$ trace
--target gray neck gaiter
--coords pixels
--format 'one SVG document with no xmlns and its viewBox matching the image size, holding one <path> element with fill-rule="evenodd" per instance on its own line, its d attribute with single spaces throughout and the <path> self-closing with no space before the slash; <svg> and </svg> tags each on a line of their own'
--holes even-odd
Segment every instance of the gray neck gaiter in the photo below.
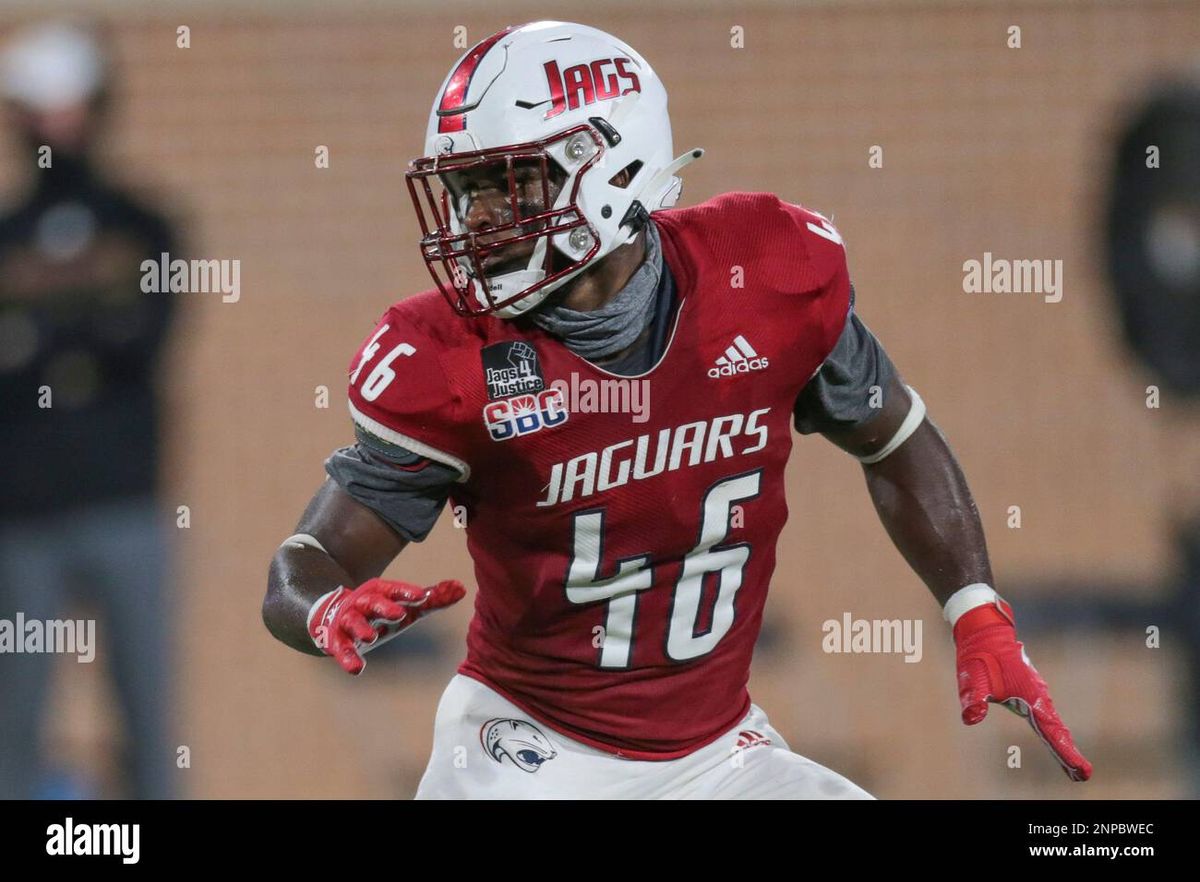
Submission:
<svg viewBox="0 0 1200 882">
<path fill-rule="evenodd" d="M 630 346 L 652 320 L 662 268 L 661 246 L 658 232 L 652 221 L 647 224 L 646 245 L 647 257 L 618 294 L 604 306 L 592 311 L 573 310 L 559 305 L 546 305 L 531 312 L 532 319 L 539 327 L 560 338 L 569 349 L 585 359 L 592 360 L 616 353 Z"/>
</svg>

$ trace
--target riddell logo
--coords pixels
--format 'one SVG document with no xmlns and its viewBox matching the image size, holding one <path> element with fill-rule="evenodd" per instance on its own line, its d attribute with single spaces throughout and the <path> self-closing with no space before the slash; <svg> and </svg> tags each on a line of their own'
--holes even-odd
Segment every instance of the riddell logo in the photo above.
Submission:
<svg viewBox="0 0 1200 882">
<path fill-rule="evenodd" d="M 724 354 L 716 359 L 716 366 L 708 370 L 708 377 L 717 378 L 753 371 L 766 369 L 769 365 L 768 357 L 760 356 L 742 335 L 738 335 L 727 349 Z"/>
</svg>

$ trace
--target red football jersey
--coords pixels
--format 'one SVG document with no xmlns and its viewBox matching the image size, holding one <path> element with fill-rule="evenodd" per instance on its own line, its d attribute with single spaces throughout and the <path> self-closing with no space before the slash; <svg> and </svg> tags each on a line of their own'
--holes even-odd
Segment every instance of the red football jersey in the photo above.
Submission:
<svg viewBox="0 0 1200 882">
<path fill-rule="evenodd" d="M 462 471 L 449 502 L 465 511 L 467 540 L 479 585 L 461 673 L 477 678 L 551 728 L 603 750 L 636 759 L 671 760 L 711 742 L 749 711 L 748 672 L 775 560 L 775 545 L 787 516 L 783 473 L 791 447 L 791 416 L 797 396 L 832 350 L 848 317 L 850 287 L 841 237 L 824 217 L 766 193 L 727 193 L 695 206 L 653 213 L 679 301 L 666 350 L 652 370 L 629 379 L 594 366 L 530 322 L 456 316 L 435 289 L 409 298 L 388 309 L 351 364 L 350 403 L 354 420 L 368 432 Z"/>
</svg>

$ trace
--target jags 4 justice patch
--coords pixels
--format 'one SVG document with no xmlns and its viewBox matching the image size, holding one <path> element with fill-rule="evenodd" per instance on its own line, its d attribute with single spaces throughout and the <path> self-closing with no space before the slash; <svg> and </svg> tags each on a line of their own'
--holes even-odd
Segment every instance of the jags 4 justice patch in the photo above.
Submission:
<svg viewBox="0 0 1200 882">
<path fill-rule="evenodd" d="M 546 388 L 536 350 L 526 341 L 507 341 L 482 348 L 482 363 L 490 401 L 515 395 L 537 393 Z"/>
<path fill-rule="evenodd" d="M 483 371 L 489 394 L 489 402 L 483 409 L 483 421 L 492 440 L 501 441 L 521 436 L 563 423 L 569 416 L 564 397 L 560 390 L 546 387 L 536 350 L 526 341 L 507 341 L 482 348 Z"/>
</svg>

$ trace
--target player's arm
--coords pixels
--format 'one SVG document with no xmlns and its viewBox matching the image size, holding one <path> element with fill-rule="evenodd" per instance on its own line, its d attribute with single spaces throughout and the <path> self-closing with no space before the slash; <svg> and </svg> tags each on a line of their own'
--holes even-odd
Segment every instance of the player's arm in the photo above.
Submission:
<svg viewBox="0 0 1200 882">
<path fill-rule="evenodd" d="M 794 412 L 796 429 L 805 434 L 818 432 L 862 462 L 868 490 L 882 523 L 899 551 L 941 604 L 956 643 L 958 686 L 964 724 L 982 722 L 992 701 L 1026 718 L 1072 780 L 1088 780 L 1093 768 L 1074 745 L 1070 733 L 1055 710 L 1047 688 L 1017 638 L 1012 608 L 992 588 L 992 575 L 980 519 L 965 478 L 944 437 L 927 416 L 922 398 L 904 383 L 882 347 L 856 315 L 842 237 L 828 219 L 798 206 L 780 203 L 799 235 L 797 246 L 809 259 L 797 269 L 797 284 L 807 285 L 819 278 L 818 295 L 810 299 L 807 345 L 820 345 L 828 354 L 798 396 Z"/>
<path fill-rule="evenodd" d="M 273 636 L 294 649 L 313 655 L 324 655 L 310 635 L 307 623 L 308 613 L 319 598 L 342 585 L 356 586 L 379 576 L 408 543 L 369 508 L 352 497 L 334 480 L 328 478 L 312 497 L 296 526 L 295 535 L 278 547 L 271 561 L 262 613 L 264 623 Z"/>
<path fill-rule="evenodd" d="M 410 539 L 424 539 L 444 505 L 446 493 L 428 492 L 428 487 L 443 487 L 449 480 L 438 465 L 424 460 L 407 469 L 376 457 L 359 445 L 336 451 L 325 466 L 331 475 L 310 501 L 293 534 L 279 546 L 272 560 L 262 612 L 264 624 L 277 639 L 305 653 L 331 655 L 346 672 L 357 675 L 365 668 L 364 654 L 402 632 L 428 613 L 453 604 L 465 596 L 465 588 L 456 580 L 445 580 L 428 588 L 379 576 Z"/>
<path fill-rule="evenodd" d="M 1088 780 L 1093 769 L 1074 744 L 1069 731 L 1056 712 L 1047 687 L 1017 638 L 1012 608 L 992 589 L 993 579 L 980 518 L 963 473 L 943 435 L 926 414 L 924 404 L 914 390 L 906 386 L 877 341 L 863 327 L 855 334 L 852 316 L 837 349 L 799 399 L 796 428 L 820 431 L 826 438 L 861 461 L 870 497 L 893 543 L 942 606 L 956 641 L 958 686 L 964 724 L 978 724 L 986 715 L 989 701 L 996 702 L 1026 718 L 1072 780 Z M 881 404 L 872 415 L 863 405 L 881 392 Z"/>
<path fill-rule="evenodd" d="M 379 577 L 408 542 L 423 540 L 439 517 L 453 486 L 466 475 L 466 463 L 402 430 L 410 429 L 437 440 L 454 439 L 447 408 L 452 399 L 436 356 L 436 347 L 401 315 L 389 309 L 357 353 L 351 364 L 349 398 L 357 443 L 336 450 L 324 464 L 330 478 L 314 495 L 291 537 L 283 541 L 272 559 L 262 613 L 265 626 L 281 641 L 305 653 L 330 655 L 351 675 L 364 670 L 363 654 L 406 629 L 428 612 L 456 603 L 466 591 L 456 580 L 444 580 L 429 588 Z"/>
<path fill-rule="evenodd" d="M 982 526 L 963 473 L 944 438 L 926 414 L 923 401 L 904 382 L 882 345 L 853 309 L 854 293 L 850 288 L 850 311 L 833 349 L 797 399 L 794 415 L 796 429 L 804 434 L 818 433 L 862 461 L 868 489 L 879 516 L 895 545 L 942 606 L 962 587 L 976 583 L 993 584 Z"/>
<path fill-rule="evenodd" d="M 893 543 L 943 607 L 955 592 L 970 584 L 994 584 L 981 521 L 963 473 L 945 439 L 895 371 L 880 392 L 882 405 L 872 418 L 852 427 L 827 429 L 822 435 L 861 461 L 870 497 Z"/>
</svg>

